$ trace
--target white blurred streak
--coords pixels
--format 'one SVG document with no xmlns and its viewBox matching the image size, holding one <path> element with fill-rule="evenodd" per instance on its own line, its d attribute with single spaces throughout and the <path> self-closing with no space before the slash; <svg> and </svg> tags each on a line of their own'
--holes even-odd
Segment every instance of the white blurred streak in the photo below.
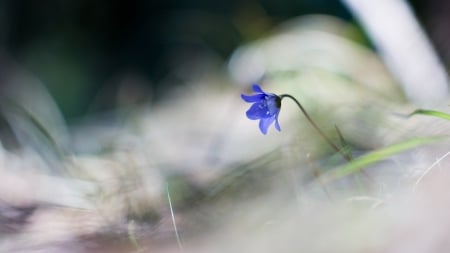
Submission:
<svg viewBox="0 0 450 253">
<path fill-rule="evenodd" d="M 445 100 L 448 96 L 448 79 L 444 68 L 438 59 L 431 45 L 406 2 L 402 0 L 342 0 L 353 12 L 360 21 L 372 39 L 384 60 L 393 73 L 401 84 L 407 96 L 411 101 L 421 105 L 430 105 Z"/>
<path fill-rule="evenodd" d="M 232 56 L 228 65 L 231 73 L 238 83 L 247 85 L 250 83 L 256 82 L 262 78 L 266 72 L 265 59 L 264 55 L 258 47 L 248 47 L 248 46 L 237 49 Z"/>
</svg>

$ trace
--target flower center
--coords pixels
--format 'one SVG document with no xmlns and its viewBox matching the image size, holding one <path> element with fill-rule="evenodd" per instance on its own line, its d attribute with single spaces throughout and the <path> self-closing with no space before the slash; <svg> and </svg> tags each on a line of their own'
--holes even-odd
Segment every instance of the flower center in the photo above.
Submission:
<svg viewBox="0 0 450 253">
<path fill-rule="evenodd" d="M 267 110 L 266 111 L 266 116 L 271 116 L 276 115 L 279 110 L 281 103 L 280 99 L 276 96 L 275 95 L 269 96 L 271 95 L 266 95 L 264 98 L 263 103 L 261 103 L 261 109 Z"/>
</svg>

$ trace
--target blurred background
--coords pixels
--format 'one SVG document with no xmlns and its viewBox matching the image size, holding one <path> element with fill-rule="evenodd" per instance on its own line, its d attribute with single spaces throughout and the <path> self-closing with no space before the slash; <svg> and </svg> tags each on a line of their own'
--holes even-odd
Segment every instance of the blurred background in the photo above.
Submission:
<svg viewBox="0 0 450 253">
<path fill-rule="evenodd" d="M 292 17 L 312 13 L 320 13 L 334 15 L 348 20 L 352 17 L 339 1 L 228 1 L 224 2 L 206 1 L 147 1 L 134 0 L 126 2 L 118 1 L 47 1 L 43 3 L 32 1 L 1 1 L 1 46 L 4 57 L 21 65 L 41 80 L 48 89 L 65 116 L 69 119 L 81 116 L 89 112 L 114 108 L 115 98 L 123 83 L 133 82 L 148 93 L 152 101 L 157 102 L 167 91 L 177 85 L 182 85 L 183 81 L 178 72 L 183 66 L 192 64 L 193 59 L 204 58 L 215 58 L 215 64 L 223 64 L 238 46 L 265 35 L 278 24 Z"/>
<path fill-rule="evenodd" d="M 297 252 L 445 252 L 450 246 L 447 240 L 450 204 L 447 196 L 449 173 L 445 171 L 450 127 L 443 119 L 406 115 L 419 108 L 448 111 L 448 67 L 450 63 L 450 4 L 444 1 L 394 0 L 238 0 L 226 1 L 198 0 L 62 1 L 0 0 L 0 252 Z M 256 81 L 269 93 L 289 93 L 298 99 L 332 140 L 349 149 L 354 157 L 367 163 L 348 163 L 326 145 L 291 102 L 284 101 L 280 115 L 281 133 L 270 127 L 267 137 L 260 133 L 257 123 L 244 117 L 249 105 L 240 100 L 240 93 L 251 94 L 250 85 Z M 347 174 L 333 173 L 347 169 Z"/>
<path fill-rule="evenodd" d="M 136 89 L 143 89 L 145 93 L 141 99 L 149 99 L 153 102 L 157 102 L 163 98 L 167 91 L 184 83 L 183 77 L 179 72 L 183 67 L 192 63 L 192 59 L 214 58 L 214 64 L 224 64 L 236 48 L 244 43 L 266 36 L 279 24 L 293 17 L 310 14 L 325 14 L 337 17 L 353 24 L 360 32 L 359 42 L 371 47 L 371 43 L 348 9 L 339 1 L 293 1 L 289 0 L 277 1 L 233 1 L 219 2 L 202 0 L 182 1 L 146 1 L 134 0 L 125 2 L 121 1 L 51 1 L 39 2 L 23 0 L 17 1 L 4 0 L 0 4 L 1 17 L 0 40 L 4 64 L 14 62 L 34 75 L 46 86 L 65 117 L 69 120 L 83 116 L 87 113 L 111 109 L 117 106 L 115 99 L 124 83 L 134 83 Z M 448 30 L 447 3 L 438 1 L 417 1 L 409 1 L 415 14 L 444 62 L 449 63 Z"/>
</svg>

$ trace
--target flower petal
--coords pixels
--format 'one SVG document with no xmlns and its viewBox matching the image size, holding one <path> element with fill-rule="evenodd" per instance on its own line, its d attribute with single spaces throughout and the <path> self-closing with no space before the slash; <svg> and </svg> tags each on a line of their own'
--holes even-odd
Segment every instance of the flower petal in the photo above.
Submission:
<svg viewBox="0 0 450 253">
<path fill-rule="evenodd" d="M 279 131 L 281 131 L 280 125 L 279 124 L 277 116 L 275 119 L 275 128 Z"/>
<path fill-rule="evenodd" d="M 250 95 L 249 97 L 249 95 L 241 94 L 241 98 L 246 102 L 257 102 L 263 99 L 264 99 L 265 95 L 263 94 Z"/>
<path fill-rule="evenodd" d="M 256 102 L 258 103 L 254 103 L 246 113 L 247 117 L 250 119 L 254 120 L 256 119 L 267 118 L 267 107 L 263 104 L 265 103 L 260 103 Z"/>
<path fill-rule="evenodd" d="M 271 117 L 269 118 L 262 118 L 259 123 L 259 127 L 261 131 L 263 134 L 267 134 L 268 127 L 270 126 L 275 119 L 275 117 Z"/>
<path fill-rule="evenodd" d="M 255 92 L 259 93 L 266 94 L 261 88 L 258 84 L 253 84 L 252 87 L 254 91 Z"/>
</svg>

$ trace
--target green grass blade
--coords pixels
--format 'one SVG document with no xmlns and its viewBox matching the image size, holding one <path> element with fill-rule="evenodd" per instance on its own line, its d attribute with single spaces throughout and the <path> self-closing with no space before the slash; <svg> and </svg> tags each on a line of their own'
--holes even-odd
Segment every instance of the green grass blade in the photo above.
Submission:
<svg viewBox="0 0 450 253">
<path fill-rule="evenodd" d="M 353 174 L 362 170 L 367 166 L 383 160 L 393 155 L 415 148 L 420 146 L 437 142 L 442 140 L 447 137 L 430 137 L 428 138 L 416 138 L 412 139 L 383 148 L 371 152 L 355 159 L 351 162 L 343 165 L 333 170 L 322 175 L 322 182 L 330 182 L 334 180 L 342 178 L 349 175 Z"/>
<path fill-rule="evenodd" d="M 443 112 L 431 110 L 418 109 L 408 115 L 408 117 L 410 117 L 416 115 L 424 115 L 438 117 L 446 120 L 450 120 L 450 114 L 445 113 Z"/>
<path fill-rule="evenodd" d="M 341 144 L 343 148 L 342 147 L 343 152 L 347 154 L 350 160 L 353 160 L 352 151 L 351 152 L 351 147 L 347 142 L 343 136 L 339 128 L 335 124 L 335 128 L 337 132 L 340 139 Z"/>
<path fill-rule="evenodd" d="M 169 187 L 169 183 L 166 182 L 166 189 L 169 206 L 172 219 L 173 228 L 174 228 L 175 235 L 179 249 L 183 252 L 183 245 L 178 231 L 177 226 L 173 209 L 171 196 L 170 193 Z"/>
</svg>

